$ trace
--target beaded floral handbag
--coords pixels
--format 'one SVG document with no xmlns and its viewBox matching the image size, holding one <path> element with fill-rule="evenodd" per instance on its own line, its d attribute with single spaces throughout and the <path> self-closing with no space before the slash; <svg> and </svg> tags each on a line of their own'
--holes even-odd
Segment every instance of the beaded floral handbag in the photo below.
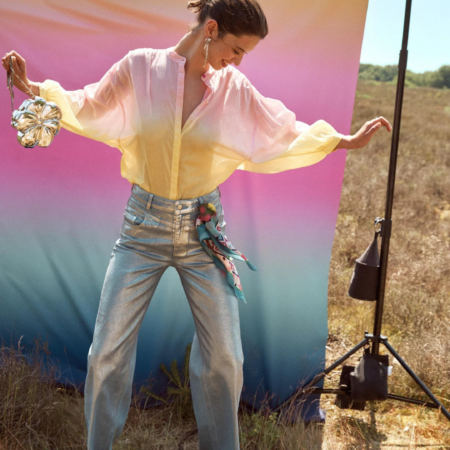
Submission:
<svg viewBox="0 0 450 450">
<path fill-rule="evenodd" d="M 40 147 L 48 147 L 51 143 L 53 139 L 60 131 L 62 114 L 61 109 L 53 102 L 48 102 L 42 98 L 34 95 L 32 91 L 27 87 L 19 77 L 20 82 L 25 86 L 32 98 L 24 101 L 18 110 L 14 110 L 13 101 L 14 101 L 13 80 L 15 73 L 12 66 L 12 57 L 10 60 L 10 71 L 7 77 L 7 86 L 10 92 L 12 113 L 12 118 L 11 125 L 18 131 L 17 138 L 18 142 L 25 148 L 32 148 L 37 145 Z"/>
</svg>

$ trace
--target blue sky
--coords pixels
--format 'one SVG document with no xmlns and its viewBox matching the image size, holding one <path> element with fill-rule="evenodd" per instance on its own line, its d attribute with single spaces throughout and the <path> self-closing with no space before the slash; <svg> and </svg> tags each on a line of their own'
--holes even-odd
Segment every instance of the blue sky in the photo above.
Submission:
<svg viewBox="0 0 450 450">
<path fill-rule="evenodd" d="M 450 0 L 412 0 L 411 17 L 408 42 L 408 56 L 407 69 L 416 72 L 423 72 L 429 70 L 436 70 L 443 65 L 450 65 Z M 365 29 L 360 62 L 381 65 L 393 64 L 397 65 L 402 42 L 406 0 L 369 0 Z"/>
</svg>

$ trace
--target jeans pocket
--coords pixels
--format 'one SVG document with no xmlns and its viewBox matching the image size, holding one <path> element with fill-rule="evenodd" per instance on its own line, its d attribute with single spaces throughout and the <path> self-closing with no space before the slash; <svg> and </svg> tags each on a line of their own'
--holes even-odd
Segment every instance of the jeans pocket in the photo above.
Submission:
<svg viewBox="0 0 450 450">
<path fill-rule="evenodd" d="M 127 205 L 124 212 L 124 221 L 128 224 L 132 226 L 139 226 L 143 224 L 146 218 L 147 212 L 145 209 L 141 208 L 137 201 L 131 197 L 128 201 Z"/>
<path fill-rule="evenodd" d="M 142 224 L 144 222 L 145 218 L 145 214 L 143 214 L 137 215 L 131 212 L 126 209 L 124 213 L 124 220 L 128 223 L 133 226 L 138 226 Z"/>
</svg>

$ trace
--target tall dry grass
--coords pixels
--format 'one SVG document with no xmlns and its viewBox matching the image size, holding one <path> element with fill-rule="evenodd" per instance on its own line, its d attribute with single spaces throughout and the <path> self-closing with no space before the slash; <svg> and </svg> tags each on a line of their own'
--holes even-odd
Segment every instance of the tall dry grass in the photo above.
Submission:
<svg viewBox="0 0 450 450">
<path fill-rule="evenodd" d="M 450 408 L 450 304 L 449 300 L 450 272 L 450 91 L 430 88 L 406 88 L 404 98 L 387 285 L 383 332 L 397 351 L 446 406 Z M 326 425 L 297 423 L 289 426 L 265 407 L 253 415 L 241 406 L 239 416 L 242 449 L 279 450 L 425 448 L 441 449 L 450 448 L 449 422 L 437 411 L 390 401 L 368 404 L 366 411 L 339 410 L 333 404 L 333 397 L 322 395 L 321 406 L 327 410 Z M 363 338 L 365 330 L 372 331 L 374 304 L 350 299 L 346 294 L 355 261 L 373 238 L 373 218 L 383 216 L 391 135 L 382 129 L 365 149 L 348 151 L 343 188 L 330 269 L 329 292 L 329 336 L 327 359 L 330 364 Z M 83 399 L 79 392 L 51 384 L 58 370 L 54 365 L 46 372 L 42 370 L 42 362 L 48 351 L 45 344 L 37 340 L 28 360 L 20 343 L 0 346 L 0 450 L 85 449 L 86 434 L 84 424 Z M 197 449 L 198 439 L 191 404 L 186 402 L 186 387 L 184 383 L 180 389 L 180 401 L 150 409 L 131 408 L 123 434 L 114 445 L 114 450 L 159 449 Z M 393 124 L 395 85 L 359 80 L 351 133 L 356 132 L 366 120 L 382 115 Z M 390 392 L 423 399 L 418 389 L 396 362 L 389 381 Z M 339 374 L 337 369 L 326 378 L 326 387 L 336 387 Z M 135 392 L 135 400 L 143 395 Z M 287 417 L 295 412 L 286 410 Z"/>
<path fill-rule="evenodd" d="M 405 91 L 404 97 L 393 211 L 393 231 L 390 244 L 383 332 L 408 363 L 414 366 L 418 375 L 438 393 L 450 398 L 450 362 L 446 356 L 450 350 L 450 115 L 444 111 L 450 104 L 450 91 L 430 88 L 410 88 Z M 342 195 L 331 264 L 329 291 L 329 325 L 331 333 L 344 335 L 354 341 L 363 339 L 364 329 L 372 330 L 374 304 L 350 299 L 346 294 L 354 262 L 373 238 L 373 219 L 384 216 L 391 134 L 380 130 L 367 148 L 348 152 Z M 394 104 L 396 87 L 392 85 L 378 85 L 360 82 L 358 86 L 352 133 L 372 117 L 383 116 L 393 124 Z M 400 376 L 398 389 L 405 385 L 407 378 Z M 355 309 L 361 312 L 356 315 L 351 314 Z M 405 394 L 410 390 L 404 387 Z"/>
<path fill-rule="evenodd" d="M 450 406 L 450 136 L 450 91 L 431 88 L 406 88 L 404 94 L 394 200 L 385 303 L 382 332 L 400 355 L 449 410 Z M 330 268 L 329 291 L 329 341 L 328 361 L 332 361 L 363 339 L 365 330 L 373 332 L 374 302 L 357 301 L 348 297 L 347 292 L 355 260 L 369 244 L 373 237 L 375 216 L 384 217 L 391 139 L 391 135 L 382 128 L 366 148 L 348 151 L 342 193 Z M 435 411 L 406 406 L 402 403 L 389 401 L 372 407 L 378 410 L 378 425 L 374 425 L 371 430 L 386 429 L 385 434 L 374 438 L 379 443 L 399 440 L 411 448 L 431 441 L 450 446 L 450 423 L 441 415 L 437 418 Z M 396 85 L 359 80 L 357 89 L 351 134 L 355 133 L 366 121 L 379 116 L 385 117 L 393 126 L 396 89 Z M 415 383 L 391 356 L 393 374 L 389 379 L 390 392 L 427 400 Z M 366 416 L 358 412 L 338 411 L 325 402 L 330 407 L 338 429 L 342 427 L 357 434 L 357 448 L 370 448 L 364 426 L 352 420 Z M 348 431 L 344 434 L 347 447 L 352 440 Z M 334 382 L 338 379 L 338 374 L 333 375 Z"/>
</svg>

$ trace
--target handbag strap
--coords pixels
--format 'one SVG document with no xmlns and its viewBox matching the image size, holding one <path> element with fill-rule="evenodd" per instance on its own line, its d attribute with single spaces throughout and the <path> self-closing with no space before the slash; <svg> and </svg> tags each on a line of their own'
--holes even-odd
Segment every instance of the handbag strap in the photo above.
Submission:
<svg viewBox="0 0 450 450">
<path fill-rule="evenodd" d="M 13 83 L 14 75 L 16 75 L 12 65 L 12 56 L 10 59 L 10 71 L 7 75 L 7 87 L 9 90 L 11 99 L 11 103 L 12 115 L 14 111 L 13 103 L 14 99 Z M 30 94 L 33 99 L 34 101 L 36 97 L 36 96 L 21 79 L 20 77 L 17 77 L 22 84 L 23 84 Z"/>
</svg>

